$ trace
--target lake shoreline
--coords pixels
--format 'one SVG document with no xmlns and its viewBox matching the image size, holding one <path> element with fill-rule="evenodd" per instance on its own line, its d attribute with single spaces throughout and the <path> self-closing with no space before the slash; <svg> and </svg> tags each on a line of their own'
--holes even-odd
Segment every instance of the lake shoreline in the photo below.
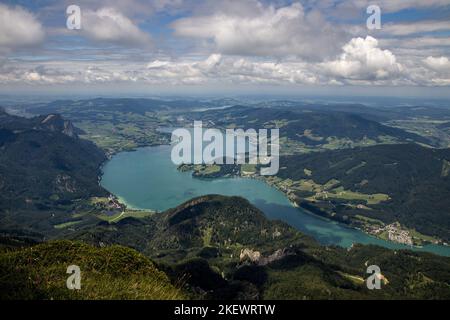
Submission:
<svg viewBox="0 0 450 320">
<path fill-rule="evenodd" d="M 377 237 L 362 230 L 316 214 L 304 208 L 290 198 L 288 194 L 274 183 L 272 183 L 263 177 L 247 176 L 235 176 L 199 179 L 199 177 L 193 176 L 191 172 L 185 172 L 187 176 L 194 180 L 206 180 L 219 182 L 219 188 L 227 178 L 233 178 L 251 181 L 249 180 L 263 181 L 264 184 L 280 193 L 280 197 L 282 196 L 289 205 L 298 212 L 300 216 L 304 213 L 314 219 L 322 221 L 322 223 L 317 223 L 310 219 L 306 219 L 305 223 L 314 223 L 311 226 L 307 224 L 303 226 L 301 217 L 288 217 L 289 209 L 285 210 L 279 214 L 284 218 L 277 218 L 272 211 L 269 215 L 260 208 L 268 218 L 283 220 L 300 231 L 313 237 L 324 245 L 336 245 L 348 248 L 354 243 L 373 244 L 393 249 L 404 249 L 408 250 L 415 249 L 422 251 L 426 251 L 445 256 L 450 256 L 448 249 L 441 250 L 437 247 L 448 248 L 448 246 L 440 245 L 433 245 L 421 247 L 411 247 Z M 156 157 L 156 165 L 161 165 L 164 167 L 170 167 L 172 171 L 179 172 L 177 168 L 172 164 L 167 162 L 167 149 L 171 145 L 159 145 L 140 148 L 134 150 L 118 152 L 111 160 L 106 160 L 102 167 L 108 166 L 111 162 L 122 161 L 117 159 L 136 158 L 144 156 Z M 123 196 L 131 191 L 125 188 L 123 192 L 118 192 L 114 188 L 110 189 L 103 184 L 103 179 L 105 175 L 105 170 L 102 170 L 102 176 L 98 182 L 109 192 L 120 199 L 121 203 L 125 204 L 128 208 L 134 208 L 138 210 L 149 210 L 150 207 L 139 205 L 135 205 L 137 201 L 128 199 Z M 184 179 L 177 184 L 182 184 L 181 195 L 177 194 L 177 199 L 184 196 L 189 199 L 198 195 L 194 190 L 191 195 L 189 189 L 195 187 L 188 185 L 194 183 Z M 158 169 L 152 174 L 158 176 L 161 183 L 154 188 L 160 189 L 159 187 L 165 184 L 166 178 L 160 176 L 165 174 Z M 327 239 L 329 235 L 333 237 L 335 232 L 339 232 L 339 237 L 347 237 L 344 243 L 344 238 L 335 243 L 331 238 Z M 169 207 L 175 207 L 186 200 L 182 199 L 175 203 L 168 202 Z M 212 192 L 207 185 L 202 187 L 204 194 L 209 194 Z M 368 238 L 373 240 L 364 239 L 353 232 L 353 231 L 362 233 Z M 163 211 L 156 205 L 150 211 Z M 127 166 L 133 166 L 140 161 L 131 161 Z M 323 223 L 336 225 L 339 227 L 326 227 Z M 247 194 L 253 196 L 259 196 L 250 190 Z M 170 180 L 174 172 L 170 172 L 167 178 Z M 349 230 L 343 233 L 339 231 L 339 228 Z M 219 192 L 213 192 L 214 193 L 228 195 L 228 193 L 223 193 Z M 137 180 L 141 174 L 136 172 Z M 108 178 L 114 180 L 118 177 L 110 177 Z M 241 196 L 246 197 L 244 192 Z M 146 162 L 148 158 L 142 160 Z M 138 166 L 143 166 L 141 162 Z M 122 166 L 115 166 L 119 168 Z M 326 235 L 325 239 L 322 238 Z M 238 186 L 242 184 L 242 181 Z M 198 183 L 193 185 L 199 185 Z"/>
<path fill-rule="evenodd" d="M 400 242 L 394 241 L 380 237 L 375 234 L 368 232 L 363 228 L 360 228 L 353 226 L 345 224 L 337 220 L 317 214 L 305 207 L 299 204 L 294 200 L 290 197 L 288 192 L 281 188 L 275 183 L 271 183 L 267 178 L 260 176 L 243 175 L 237 176 L 238 175 L 215 178 L 216 177 L 210 178 L 198 176 L 193 175 L 194 179 L 207 180 L 235 178 L 252 179 L 262 181 L 267 184 L 267 185 L 276 189 L 285 195 L 286 198 L 291 204 L 294 208 L 303 209 L 301 210 L 310 215 L 328 222 L 336 223 L 345 228 L 356 230 L 360 231 L 371 237 L 382 240 L 397 244 L 408 246 L 412 249 L 422 249 L 428 245 L 438 245 L 448 247 L 449 245 L 441 241 L 440 243 L 433 243 L 429 242 L 421 245 L 410 245 Z"/>
<path fill-rule="evenodd" d="M 284 181 L 275 176 L 262 176 L 256 173 L 257 169 L 252 172 L 247 172 L 243 173 L 242 168 L 238 165 L 230 165 L 235 167 L 232 171 L 219 169 L 212 173 L 207 170 L 208 165 L 182 165 L 178 166 L 178 170 L 185 172 L 192 172 L 192 176 L 197 179 L 211 180 L 215 179 L 236 177 L 240 178 L 260 180 L 283 193 L 292 206 L 318 218 L 325 219 L 326 221 L 338 223 L 343 227 L 360 231 L 369 236 L 385 241 L 406 246 L 412 248 L 421 249 L 425 246 L 434 245 L 449 247 L 442 239 L 420 234 L 415 229 L 408 229 L 396 222 L 388 224 L 381 222 L 382 226 L 370 224 L 369 221 L 349 220 L 349 223 L 345 223 L 325 213 L 321 214 L 322 210 L 316 207 L 313 203 L 306 201 L 297 202 L 296 198 L 292 196 L 293 190 L 281 185 Z M 400 233 L 403 237 L 395 237 Z M 213 165 L 219 168 L 223 168 L 219 165 Z M 415 237 L 414 234 L 419 235 Z"/>
</svg>

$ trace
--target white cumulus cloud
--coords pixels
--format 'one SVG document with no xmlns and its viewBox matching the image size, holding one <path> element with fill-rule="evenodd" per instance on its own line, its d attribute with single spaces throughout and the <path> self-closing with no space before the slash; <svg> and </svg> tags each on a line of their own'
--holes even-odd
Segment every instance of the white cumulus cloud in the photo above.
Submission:
<svg viewBox="0 0 450 320">
<path fill-rule="evenodd" d="M 337 53 L 342 44 L 344 32 L 337 27 L 329 24 L 319 11 L 306 12 L 300 3 L 295 3 L 291 5 L 277 8 L 272 5 L 266 6 L 257 1 L 241 3 L 242 10 L 238 10 L 239 3 L 232 2 L 232 8 L 219 8 L 213 14 L 183 18 L 173 23 L 176 35 L 213 41 L 216 50 L 224 54 L 270 56 L 297 56 L 311 60 L 317 60 Z"/>
<path fill-rule="evenodd" d="M 13 7 L 9 7 L 3 4 L 0 4 L 0 51 L 5 50 L 9 50 L 24 47 L 33 46 L 42 42 L 45 36 L 44 30 L 40 22 L 35 17 L 33 14 L 19 6 Z"/>
<path fill-rule="evenodd" d="M 443 72 L 449 72 L 450 70 L 450 60 L 446 57 L 437 57 L 437 58 L 430 56 L 425 59 L 424 62 L 428 67 L 436 71 Z"/>
<path fill-rule="evenodd" d="M 398 77 L 403 68 L 397 61 L 396 57 L 391 51 L 379 49 L 378 40 L 368 35 L 366 38 L 354 38 L 343 47 L 343 52 L 337 60 L 321 63 L 321 67 L 331 75 L 345 79 L 354 80 L 383 80 Z"/>
<path fill-rule="evenodd" d="M 82 21 L 82 30 L 86 36 L 95 41 L 108 42 L 118 44 L 144 46 L 150 44 L 151 40 L 149 35 L 141 30 L 139 28 L 132 20 L 125 16 L 120 12 L 113 8 L 102 8 L 96 11 L 91 11 L 83 12 Z"/>
</svg>

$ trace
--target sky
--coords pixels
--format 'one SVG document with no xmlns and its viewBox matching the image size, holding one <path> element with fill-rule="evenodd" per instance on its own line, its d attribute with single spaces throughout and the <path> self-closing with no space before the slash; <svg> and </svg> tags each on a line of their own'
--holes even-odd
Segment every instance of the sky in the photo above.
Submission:
<svg viewBox="0 0 450 320">
<path fill-rule="evenodd" d="M 299 1 L 277 0 L 98 0 L 60 0 L 10 1 L 0 0 L 0 93 L 54 92 L 59 93 L 92 92 L 168 94 L 209 93 L 219 94 L 252 93 L 308 94 L 441 97 L 450 98 L 450 0 L 305 0 Z M 66 25 L 67 17 L 66 10 L 69 5 L 77 5 L 81 12 L 81 30 L 69 30 Z M 368 14 L 366 8 L 376 4 L 381 10 L 381 29 L 367 28 Z"/>
</svg>

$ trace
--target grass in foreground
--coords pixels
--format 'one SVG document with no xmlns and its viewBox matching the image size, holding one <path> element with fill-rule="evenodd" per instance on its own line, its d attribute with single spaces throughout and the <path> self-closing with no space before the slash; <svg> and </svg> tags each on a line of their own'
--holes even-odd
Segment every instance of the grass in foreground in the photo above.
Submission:
<svg viewBox="0 0 450 320">
<path fill-rule="evenodd" d="M 11 299 L 69 300 L 74 299 L 79 300 L 90 299 L 101 300 L 105 299 L 112 300 L 124 299 L 171 300 L 184 298 L 182 291 L 171 284 L 166 274 L 158 270 L 148 258 L 131 249 L 119 246 L 99 248 L 78 242 L 64 241 L 54 241 L 18 250 L 0 253 L 0 300 Z M 81 290 L 69 290 L 66 286 L 66 281 L 70 274 L 65 273 L 69 265 L 78 265 L 81 270 Z"/>
</svg>

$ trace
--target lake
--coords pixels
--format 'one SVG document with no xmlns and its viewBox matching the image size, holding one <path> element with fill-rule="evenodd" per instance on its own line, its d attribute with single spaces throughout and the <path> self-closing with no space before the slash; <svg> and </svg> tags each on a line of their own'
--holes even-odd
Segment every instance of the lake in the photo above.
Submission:
<svg viewBox="0 0 450 320">
<path fill-rule="evenodd" d="M 260 180 L 241 178 L 228 178 L 209 180 L 192 178 L 192 172 L 180 172 L 171 160 L 171 146 L 160 146 L 137 149 L 137 151 L 119 153 L 104 165 L 101 182 L 102 186 L 115 195 L 124 203 L 133 208 L 163 211 L 177 206 L 182 203 L 195 197 L 211 194 L 217 194 L 229 196 L 240 196 L 245 198 L 265 213 L 268 218 L 283 220 L 300 231 L 313 237 L 323 244 L 350 247 L 353 243 L 374 244 L 393 249 L 411 249 L 410 247 L 375 238 L 358 230 L 352 229 L 340 224 L 311 214 L 301 209 L 294 207 L 283 193 Z M 435 245 L 428 245 L 421 248 L 413 248 L 413 250 L 420 250 L 432 252 L 441 255 L 450 256 L 450 247 Z"/>
</svg>

